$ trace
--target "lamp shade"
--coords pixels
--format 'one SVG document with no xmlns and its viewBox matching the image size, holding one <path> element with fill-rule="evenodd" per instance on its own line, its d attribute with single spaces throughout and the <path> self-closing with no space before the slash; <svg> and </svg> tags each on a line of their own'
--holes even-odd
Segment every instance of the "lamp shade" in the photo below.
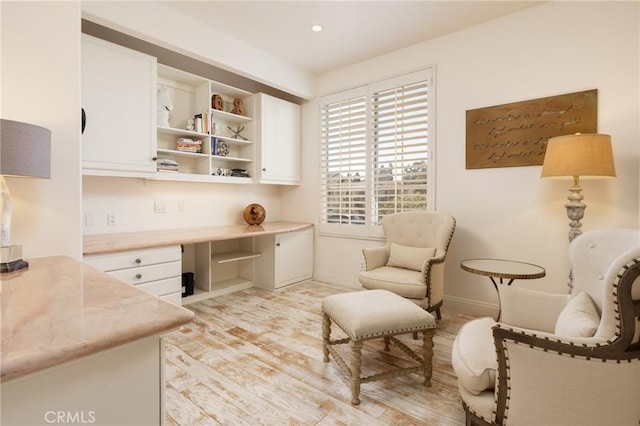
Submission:
<svg viewBox="0 0 640 426">
<path fill-rule="evenodd" d="M 612 177 L 616 176 L 610 135 L 602 134 L 574 134 L 549 138 L 541 173 L 541 177 L 572 177 L 577 176 L 581 178 Z"/>
<path fill-rule="evenodd" d="M 51 136 L 50 130 L 36 125 L 10 120 L 0 119 L 0 175 L 11 176 L 20 176 L 44 178 L 50 178 Z"/>
</svg>

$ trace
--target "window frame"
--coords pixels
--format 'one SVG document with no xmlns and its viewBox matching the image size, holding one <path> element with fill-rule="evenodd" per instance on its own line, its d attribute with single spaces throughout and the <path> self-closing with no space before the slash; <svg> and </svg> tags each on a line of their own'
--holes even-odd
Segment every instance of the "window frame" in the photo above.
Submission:
<svg viewBox="0 0 640 426">
<path fill-rule="evenodd" d="M 374 142 L 373 137 L 373 117 L 372 112 L 373 94 L 382 90 L 386 90 L 423 81 L 427 81 L 427 145 L 426 149 L 427 175 L 426 211 L 435 210 L 435 178 L 436 174 L 435 153 L 436 144 L 435 131 L 435 67 L 429 67 L 415 71 L 328 95 L 319 98 L 320 138 L 319 192 L 321 197 L 319 208 L 318 231 L 320 235 L 338 236 L 349 238 L 376 239 L 385 237 L 379 223 L 373 223 L 373 198 L 374 194 L 373 157 Z M 325 194 L 324 190 L 326 183 L 324 162 L 325 147 L 323 117 L 323 112 L 326 106 L 351 99 L 359 96 L 365 96 L 365 204 L 365 225 L 358 225 L 322 222 L 326 215 Z"/>
</svg>

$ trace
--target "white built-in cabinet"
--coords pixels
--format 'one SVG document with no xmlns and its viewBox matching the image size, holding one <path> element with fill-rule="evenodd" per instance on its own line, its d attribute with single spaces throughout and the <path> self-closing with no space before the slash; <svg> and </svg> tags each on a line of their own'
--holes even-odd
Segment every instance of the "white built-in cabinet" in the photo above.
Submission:
<svg viewBox="0 0 640 426">
<path fill-rule="evenodd" d="M 313 274 L 313 228 L 303 230 L 251 237 L 228 239 L 184 245 L 183 270 L 194 272 L 195 283 L 193 295 L 183 298 L 183 304 L 189 303 L 252 287 L 258 287 L 272 290 L 295 283 L 311 279 Z"/>
<path fill-rule="evenodd" d="M 300 180 L 300 109 L 299 105 L 259 92 L 256 96 L 256 115 L 257 119 L 256 130 L 260 162 L 260 166 L 258 170 L 260 183 L 287 184 L 299 184 Z"/>
<path fill-rule="evenodd" d="M 165 425 L 164 342 L 159 334 L 123 344 L 116 347 L 76 359 L 2 383 L 2 410 L 0 414 L 0 423 L 4 425 L 43 425 L 82 424 L 102 426 L 121 425 Z M 62 344 L 58 342 L 50 342 L 43 338 L 42 345 Z M 61 309 L 59 304 L 52 303 L 53 309 Z M 87 341 L 88 348 L 96 344 L 92 341 Z M 81 333 L 82 329 L 80 325 L 76 332 Z M 123 303 L 122 309 L 127 309 L 127 305 Z M 39 319 L 38 315 L 34 315 L 35 320 Z M 61 326 L 56 323 L 51 326 Z"/>
<path fill-rule="evenodd" d="M 155 131 L 156 113 L 156 58 L 136 51 L 83 34 L 81 54 L 81 73 L 82 107 L 85 113 L 86 123 L 81 139 L 82 147 L 83 174 L 107 175 L 150 176 L 156 174 L 156 135 Z"/>
<path fill-rule="evenodd" d="M 82 34 L 82 105 L 86 115 L 86 125 L 82 138 L 83 175 L 138 177 L 159 180 L 234 183 L 300 184 L 300 105 L 261 93 L 256 94 L 158 63 L 154 57 L 90 36 Z M 193 146 L 193 141 L 198 149 L 187 149 L 181 141 Z M 243 107 L 238 112 L 238 102 Z"/>
<path fill-rule="evenodd" d="M 172 245 L 174 246 L 158 247 L 109 253 L 88 255 L 83 258 L 85 262 L 108 274 L 142 290 L 157 296 L 173 304 L 181 305 L 182 287 L 182 254 L 180 245 Z"/>
<path fill-rule="evenodd" d="M 263 255 L 256 262 L 256 286 L 270 290 L 274 290 L 287 285 L 311 279 L 313 274 L 313 229 L 307 229 L 299 231 L 265 236 L 256 241 L 256 249 Z"/>
</svg>

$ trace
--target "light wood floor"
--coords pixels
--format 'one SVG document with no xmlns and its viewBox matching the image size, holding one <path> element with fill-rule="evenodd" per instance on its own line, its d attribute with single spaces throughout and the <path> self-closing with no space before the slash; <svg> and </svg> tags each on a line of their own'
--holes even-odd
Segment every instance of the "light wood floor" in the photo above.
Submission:
<svg viewBox="0 0 640 426">
<path fill-rule="evenodd" d="M 464 425 L 464 417 L 450 360 L 451 346 L 458 329 L 472 317 L 443 310 L 443 319 L 438 321 L 434 345 L 434 369 L 431 388 L 422 387 L 421 376 L 416 375 L 362 384 L 359 407 L 350 405 L 350 383 L 333 359 L 327 364 L 322 361 L 320 300 L 325 296 L 346 290 L 317 282 L 306 282 L 274 292 L 253 288 L 185 306 L 195 313 L 195 321 L 166 336 L 166 401 L 167 425 L 193 426 L 202 425 L 418 425 Z M 409 362 L 397 347 L 385 354 L 381 340 L 366 341 L 363 352 L 363 375 L 385 370 L 385 365 Z M 414 341 L 409 334 L 400 339 L 419 352 L 421 339 Z M 332 338 L 340 336 L 342 332 L 333 324 Z M 347 356 L 348 345 L 340 345 L 340 349 Z"/>
</svg>

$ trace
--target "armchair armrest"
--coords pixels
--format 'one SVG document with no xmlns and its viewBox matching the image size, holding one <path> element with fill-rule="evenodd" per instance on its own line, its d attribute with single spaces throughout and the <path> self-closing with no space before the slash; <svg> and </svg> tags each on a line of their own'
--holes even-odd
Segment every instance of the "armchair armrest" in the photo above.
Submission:
<svg viewBox="0 0 640 426">
<path fill-rule="evenodd" d="M 369 271 L 386 265 L 388 261 L 389 255 L 388 250 L 386 246 L 376 247 L 364 248 L 362 251 L 364 257 L 365 263 L 365 271 Z"/>
<path fill-rule="evenodd" d="M 568 295 L 562 294 L 545 293 L 511 286 L 498 286 L 501 310 L 501 322 L 509 325 L 526 329 L 538 330 L 552 333 L 554 332 L 557 319 L 560 313 L 566 304 L 568 299 Z"/>
<path fill-rule="evenodd" d="M 444 268 L 445 254 L 439 254 L 439 255 L 425 260 L 421 272 L 427 288 L 426 291 L 426 296 L 429 300 L 431 305 L 435 305 L 443 300 L 444 292 Z"/>
</svg>

